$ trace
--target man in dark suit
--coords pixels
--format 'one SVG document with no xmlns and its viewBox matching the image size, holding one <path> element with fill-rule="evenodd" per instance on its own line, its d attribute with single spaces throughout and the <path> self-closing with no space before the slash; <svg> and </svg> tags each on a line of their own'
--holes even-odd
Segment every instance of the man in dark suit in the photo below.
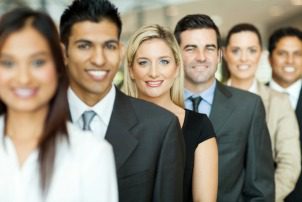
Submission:
<svg viewBox="0 0 302 202">
<path fill-rule="evenodd" d="M 154 201 L 173 202 L 182 200 L 182 183 L 184 167 L 184 145 L 177 118 L 169 112 L 152 104 L 126 96 L 112 85 L 112 81 L 120 65 L 122 56 L 122 46 L 120 42 L 120 37 L 122 24 L 116 7 L 107 0 L 75 0 L 64 12 L 61 17 L 60 28 L 61 39 L 64 45 L 65 58 L 71 86 L 68 90 L 68 98 L 71 119 L 75 125 L 86 130 L 92 130 L 97 137 L 107 139 L 112 145 L 114 150 L 118 180 L 119 196 L 119 202 L 137 202 Z"/>
<path fill-rule="evenodd" d="M 264 106 L 260 98 L 256 95 L 229 87 L 223 85 L 215 79 L 215 74 L 218 64 L 221 59 L 221 46 L 219 30 L 209 16 L 200 14 L 195 15 L 188 15 L 183 18 L 177 23 L 174 34 L 180 45 L 183 57 L 185 69 L 185 101 L 186 107 L 195 109 L 208 115 L 213 124 L 218 139 L 219 157 L 219 176 L 218 199 L 219 202 L 263 201 L 274 202 L 274 170 L 270 139 L 265 120 Z M 197 109 L 195 101 L 199 95 L 202 99 Z"/>
<path fill-rule="evenodd" d="M 292 27 L 285 27 L 277 30 L 270 36 L 269 41 L 269 59 L 272 69 L 272 80 L 269 84 L 270 87 L 280 92 L 284 92 L 288 94 L 291 104 L 296 113 L 300 131 L 300 142 L 302 145 L 302 138 L 301 134 L 302 128 L 302 78 L 301 80 L 302 72 L 302 31 L 296 28 Z M 302 175 L 300 174 L 298 181 L 294 190 L 285 200 L 287 202 L 295 202 L 302 201 Z"/>
</svg>

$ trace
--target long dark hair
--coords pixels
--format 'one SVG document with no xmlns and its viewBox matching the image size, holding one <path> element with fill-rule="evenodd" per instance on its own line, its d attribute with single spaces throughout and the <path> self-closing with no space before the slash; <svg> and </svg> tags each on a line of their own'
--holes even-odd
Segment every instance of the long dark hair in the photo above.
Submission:
<svg viewBox="0 0 302 202">
<path fill-rule="evenodd" d="M 55 156 L 55 148 L 56 140 L 59 136 L 68 137 L 66 124 L 68 109 L 66 93 L 67 85 L 67 79 L 64 65 L 64 61 L 58 33 L 55 25 L 51 18 L 47 14 L 27 8 L 17 8 L 3 15 L 0 19 L 0 50 L 1 50 L 6 39 L 12 34 L 21 30 L 26 26 L 30 26 L 41 34 L 48 43 L 55 65 L 58 78 L 58 85 L 55 94 L 49 102 L 49 110 L 46 117 L 41 138 L 38 145 L 39 153 L 40 177 L 40 182 L 41 190 L 45 195 L 50 184 L 53 172 Z M 7 108 L 5 104 L 0 99 L 0 114 L 6 114 Z"/>
</svg>

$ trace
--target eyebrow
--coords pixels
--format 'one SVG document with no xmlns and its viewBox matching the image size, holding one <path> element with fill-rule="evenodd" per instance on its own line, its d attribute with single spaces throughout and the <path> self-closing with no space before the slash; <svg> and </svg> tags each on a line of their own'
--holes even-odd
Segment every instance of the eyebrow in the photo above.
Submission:
<svg viewBox="0 0 302 202">
<path fill-rule="evenodd" d="M 197 45 L 193 44 L 189 44 L 183 47 L 185 48 L 182 49 L 191 48 L 197 48 Z M 206 48 L 210 48 L 210 47 L 218 49 L 216 48 L 218 47 L 214 44 L 209 44 L 205 45 Z"/>
<path fill-rule="evenodd" d="M 81 39 L 77 40 L 74 42 L 75 44 L 80 43 L 87 43 L 92 44 L 93 42 L 89 40 L 85 39 Z M 118 44 L 119 42 L 119 41 L 115 39 L 111 39 L 106 41 L 105 40 L 104 44 L 113 43 L 114 43 Z"/>
<path fill-rule="evenodd" d="M 182 49 L 191 48 L 197 48 L 197 45 L 191 44 L 189 44 L 183 47 L 185 48 Z"/>
<path fill-rule="evenodd" d="M 217 46 L 214 44 L 208 44 L 204 47 L 209 48 L 213 48 L 217 49 Z"/>
<path fill-rule="evenodd" d="M 45 51 L 41 51 L 30 55 L 29 57 L 31 58 L 39 56 L 45 56 L 49 55 L 49 52 Z M 6 57 L 13 58 L 14 57 L 13 54 L 2 53 L 1 52 L 0 57 Z"/>
</svg>

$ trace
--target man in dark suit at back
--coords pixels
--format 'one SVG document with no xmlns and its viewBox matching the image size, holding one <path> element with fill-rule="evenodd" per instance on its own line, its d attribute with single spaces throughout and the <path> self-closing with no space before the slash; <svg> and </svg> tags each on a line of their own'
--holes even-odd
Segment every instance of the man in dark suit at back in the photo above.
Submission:
<svg viewBox="0 0 302 202">
<path fill-rule="evenodd" d="M 111 84 L 121 63 L 122 53 L 122 46 L 120 38 L 122 23 L 116 7 L 107 0 L 75 0 L 64 12 L 61 17 L 60 26 L 61 41 L 64 45 L 65 58 L 71 86 L 68 90 L 68 99 L 71 119 L 74 124 L 84 130 L 90 130 L 99 138 L 105 138 L 112 144 L 115 156 L 118 181 L 119 201 L 124 202 L 141 202 L 145 201 L 164 202 L 176 202 L 182 200 L 182 183 L 184 167 L 184 144 L 177 118 L 169 112 L 152 104 L 126 96 Z"/>
<path fill-rule="evenodd" d="M 302 138 L 301 134 L 302 130 L 302 78 L 301 80 L 302 72 L 302 31 L 296 28 L 292 27 L 285 27 L 277 30 L 273 32 L 269 39 L 269 59 L 272 69 L 272 80 L 269 84 L 270 87 L 277 91 L 287 93 L 289 97 L 292 106 L 295 110 L 299 126 L 300 132 L 300 142 L 302 145 Z M 287 202 L 298 202 L 302 201 L 302 175 L 300 174 L 298 181 L 294 190 L 285 200 Z"/>
<path fill-rule="evenodd" d="M 274 202 L 274 169 L 270 139 L 265 119 L 265 113 L 263 104 L 260 97 L 254 94 L 248 92 L 225 86 L 215 79 L 215 74 L 217 66 L 221 59 L 221 44 L 219 30 L 215 24 L 209 16 L 200 14 L 188 15 L 181 19 L 177 24 L 174 33 L 180 45 L 184 62 L 185 70 L 185 103 L 186 107 L 208 115 L 213 124 L 218 139 L 219 157 L 219 173 L 218 202 L 225 202 L 260 201 Z M 196 100 L 202 101 L 196 104 Z M 194 99 L 198 97 L 203 99 Z"/>
</svg>

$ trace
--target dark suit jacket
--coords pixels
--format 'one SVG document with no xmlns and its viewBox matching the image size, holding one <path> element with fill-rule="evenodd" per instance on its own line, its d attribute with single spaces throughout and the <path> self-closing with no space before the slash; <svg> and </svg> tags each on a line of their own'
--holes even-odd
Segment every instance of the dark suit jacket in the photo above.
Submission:
<svg viewBox="0 0 302 202">
<path fill-rule="evenodd" d="M 116 97 L 110 121 L 105 138 L 112 144 L 115 156 L 118 181 L 119 197 L 119 202 L 146 202 L 150 201 L 159 202 L 173 202 L 182 201 L 182 193 L 184 166 L 184 141 L 181 132 L 178 120 L 174 115 L 166 110 L 155 105 L 141 100 L 130 97 L 125 95 L 117 89 Z"/>
<path fill-rule="evenodd" d="M 295 189 L 290 193 L 288 197 L 286 197 L 285 202 L 302 202 L 302 175 L 300 172 L 300 175 L 295 187 Z M 298 101 L 295 112 L 297 117 L 300 133 L 300 143 L 302 149 L 302 134 L 301 136 L 302 128 L 302 86 L 301 88 Z M 302 153 L 301 154 L 302 156 Z"/>
<path fill-rule="evenodd" d="M 212 122 L 218 139 L 219 155 L 219 177 L 218 200 L 220 202 L 262 201 L 273 202 L 275 194 L 274 175 L 274 169 L 271 146 L 270 138 L 265 119 L 265 113 L 263 104 L 260 97 L 251 93 L 222 85 L 221 83 L 217 82 L 213 103 L 210 115 L 210 119 Z"/>
</svg>

